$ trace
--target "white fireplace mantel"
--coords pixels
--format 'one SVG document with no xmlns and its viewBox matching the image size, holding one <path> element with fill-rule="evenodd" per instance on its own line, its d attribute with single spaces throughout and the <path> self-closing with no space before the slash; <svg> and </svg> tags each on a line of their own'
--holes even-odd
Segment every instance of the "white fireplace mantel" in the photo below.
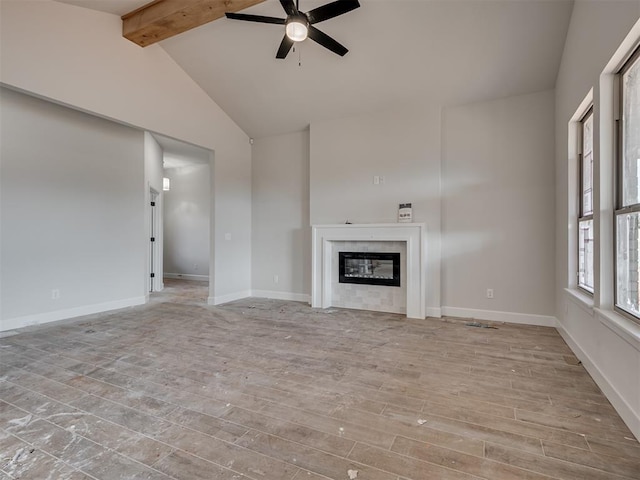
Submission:
<svg viewBox="0 0 640 480">
<path fill-rule="evenodd" d="M 391 223 L 387 224 L 352 224 L 314 225 L 312 237 L 312 293 L 311 306 L 315 308 L 328 308 L 332 306 L 332 282 L 337 281 L 332 270 L 332 250 L 334 242 L 359 241 L 406 242 L 406 264 L 407 292 L 406 307 L 407 317 L 424 319 L 426 315 L 426 257 L 425 252 L 426 228 L 424 223 Z"/>
</svg>

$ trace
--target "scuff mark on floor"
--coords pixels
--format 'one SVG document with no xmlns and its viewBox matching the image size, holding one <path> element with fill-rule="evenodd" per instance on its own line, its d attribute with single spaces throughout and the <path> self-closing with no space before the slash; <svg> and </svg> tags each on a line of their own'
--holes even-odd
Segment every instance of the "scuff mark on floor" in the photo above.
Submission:
<svg viewBox="0 0 640 480">
<path fill-rule="evenodd" d="M 9 424 L 15 425 L 19 427 L 23 427 L 29 424 L 29 423 L 33 417 L 32 413 L 27 415 L 27 416 L 21 418 L 13 419 L 9 421 Z"/>
<path fill-rule="evenodd" d="M 23 447 L 18 449 L 12 458 L 7 462 L 3 464 L 3 470 L 10 475 L 15 474 L 16 469 L 24 464 L 28 459 L 29 455 L 35 452 L 34 448 Z"/>
<path fill-rule="evenodd" d="M 54 414 L 48 416 L 44 419 L 50 419 L 55 417 L 66 416 L 76 416 L 76 415 L 80 416 L 80 415 L 84 416 L 91 415 L 91 413 L 78 411 L 79 412 L 66 412 Z"/>
</svg>

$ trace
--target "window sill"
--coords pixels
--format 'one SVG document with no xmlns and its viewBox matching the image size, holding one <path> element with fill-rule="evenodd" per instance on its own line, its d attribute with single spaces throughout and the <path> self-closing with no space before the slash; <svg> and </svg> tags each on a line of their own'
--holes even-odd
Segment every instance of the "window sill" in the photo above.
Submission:
<svg viewBox="0 0 640 480">
<path fill-rule="evenodd" d="M 569 295 L 566 296 L 575 304 L 582 309 L 587 313 L 592 316 L 594 315 L 594 301 L 592 297 L 575 288 L 565 288 L 565 292 Z"/>
<path fill-rule="evenodd" d="M 598 308 L 596 309 L 600 322 L 606 327 L 623 339 L 638 351 L 640 351 L 640 325 L 612 310 L 603 310 Z"/>
</svg>

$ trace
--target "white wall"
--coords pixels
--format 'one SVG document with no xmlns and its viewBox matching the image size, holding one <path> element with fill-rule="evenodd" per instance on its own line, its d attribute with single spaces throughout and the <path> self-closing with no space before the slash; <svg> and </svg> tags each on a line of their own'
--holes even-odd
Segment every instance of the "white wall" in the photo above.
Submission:
<svg viewBox="0 0 640 480">
<path fill-rule="evenodd" d="M 612 167 L 613 134 L 610 113 L 612 106 L 611 79 L 608 74 L 601 76 L 605 69 L 609 72 L 619 58 L 622 52 L 618 50 L 625 39 L 628 46 L 640 40 L 640 0 L 618 1 L 580 1 L 575 4 L 556 87 L 556 232 L 556 312 L 560 332 L 636 436 L 640 437 L 640 327 L 612 311 L 611 304 L 613 276 L 612 255 Z M 594 112 L 594 162 L 596 177 L 594 202 L 596 235 L 596 292 L 593 298 L 581 294 L 574 288 L 575 282 L 570 276 L 576 273 L 567 266 L 575 264 L 575 221 L 573 215 L 576 203 L 568 187 L 576 178 L 576 159 L 569 156 L 569 125 L 572 118 L 591 90 L 593 90 Z"/>
<path fill-rule="evenodd" d="M 218 304 L 246 297 L 251 295 L 251 162 L 250 157 L 222 162 L 218 162 L 218 151 L 215 155 L 215 168 L 211 170 L 210 181 L 213 185 L 213 192 L 212 217 L 210 235 L 213 240 L 211 244 L 214 249 L 209 252 L 214 264 L 214 275 L 210 275 L 210 291 L 216 294 L 209 297 L 209 303 Z M 216 282 L 213 288 L 211 282 Z"/>
<path fill-rule="evenodd" d="M 209 275 L 210 215 L 210 177 L 208 164 L 194 164 L 176 168 L 166 168 L 163 174 L 171 180 L 171 190 L 163 193 L 164 231 L 164 274 L 170 276 L 180 275 L 186 278 L 194 278 L 203 277 L 208 280 Z"/>
<path fill-rule="evenodd" d="M 329 121 L 312 123 L 310 130 L 310 224 L 373 223 L 397 222 L 398 204 L 409 202 L 413 204 L 413 221 L 426 223 L 427 233 L 427 310 L 430 315 L 440 316 L 440 107 L 422 110 L 406 109 Z M 374 185 L 372 176 L 385 176 L 384 184 Z"/>
<path fill-rule="evenodd" d="M 150 280 L 151 266 L 151 250 L 154 249 L 154 258 L 155 262 L 154 269 L 155 276 L 152 281 L 154 291 L 161 291 L 163 287 L 163 259 L 161 253 L 163 249 L 163 192 L 162 188 L 163 170 L 163 151 L 159 144 L 149 132 L 144 132 L 144 138 L 145 214 L 144 224 L 146 229 L 147 245 L 145 282 L 145 287 L 148 291 L 151 284 Z M 155 241 L 153 245 L 149 240 L 151 232 L 151 188 L 157 193 L 155 211 Z"/>
<path fill-rule="evenodd" d="M 311 244 L 309 218 L 309 130 L 289 134 L 255 140 L 253 147 L 252 194 L 253 198 L 252 235 L 252 286 L 255 295 L 294 300 L 308 300 L 310 289 L 310 252 Z"/>
<path fill-rule="evenodd" d="M 0 256 L 2 281 L 0 331 L 144 302 L 145 246 L 143 235 L 144 221 L 143 133 L 139 131 L 6 89 L 0 88 L 1 110 L 0 150 L 2 238 Z M 53 289 L 59 290 L 59 299 L 52 299 Z"/>
<path fill-rule="evenodd" d="M 309 207 L 311 224 L 396 222 L 398 203 L 412 202 L 414 221 L 427 224 L 427 312 L 434 317 L 442 314 L 549 325 L 554 325 L 554 191 L 553 187 L 554 103 L 553 91 L 532 94 L 446 109 L 442 115 L 439 107 L 424 110 L 406 109 L 313 123 L 310 128 Z M 297 218 L 289 211 L 305 207 L 305 190 L 296 190 L 294 179 L 302 173 L 297 152 L 304 149 L 304 139 L 298 136 L 280 136 L 257 140 L 254 148 L 253 289 L 275 290 L 273 280 L 278 264 L 293 266 L 295 275 L 309 275 L 302 270 L 309 264 L 308 252 L 301 257 L 289 247 L 282 249 L 289 230 L 304 227 L 304 217 Z M 373 184 L 373 175 L 385 177 L 384 184 Z M 495 299 L 486 299 L 486 288 L 494 289 Z M 444 228 L 441 253 L 441 224 Z"/>
<path fill-rule="evenodd" d="M 510 321 L 520 319 L 527 323 L 554 325 L 554 154 L 554 95 L 551 91 L 445 109 L 443 113 L 443 301 L 446 313 L 457 316 L 493 319 L 495 311 L 516 313 Z M 486 289 L 494 289 L 494 299 L 487 299 Z"/>
<path fill-rule="evenodd" d="M 216 260 L 210 284 L 210 302 L 240 297 L 250 291 L 251 183 L 251 151 L 247 136 L 166 53 L 158 44 L 142 49 L 121 36 L 121 20 L 117 16 L 47 0 L 3 0 L 0 4 L 0 82 L 39 96 L 146 130 L 182 140 L 216 152 L 211 172 L 215 197 L 212 202 L 216 224 L 211 224 L 212 252 Z"/>
</svg>

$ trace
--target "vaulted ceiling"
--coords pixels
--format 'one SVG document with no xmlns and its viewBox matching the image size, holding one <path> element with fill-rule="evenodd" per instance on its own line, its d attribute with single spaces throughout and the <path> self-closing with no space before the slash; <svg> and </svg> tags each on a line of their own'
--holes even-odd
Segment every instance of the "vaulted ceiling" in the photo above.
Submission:
<svg viewBox="0 0 640 480">
<path fill-rule="evenodd" d="M 573 0 L 360 0 L 361 8 L 322 23 L 318 26 L 350 50 L 346 57 L 340 57 L 307 39 L 283 60 L 276 60 L 275 55 L 283 35 L 283 26 L 235 21 L 222 18 L 158 43 L 228 114 L 251 137 L 260 137 L 300 130 L 313 122 L 408 106 L 443 106 L 467 103 L 545 90 L 554 87 L 572 9 Z M 147 3 L 143 0 L 57 0 L 121 16 Z M 278 0 L 267 0 L 242 12 L 284 18 L 285 14 Z M 332 0 L 300 0 L 300 10 L 308 11 Z"/>
</svg>

